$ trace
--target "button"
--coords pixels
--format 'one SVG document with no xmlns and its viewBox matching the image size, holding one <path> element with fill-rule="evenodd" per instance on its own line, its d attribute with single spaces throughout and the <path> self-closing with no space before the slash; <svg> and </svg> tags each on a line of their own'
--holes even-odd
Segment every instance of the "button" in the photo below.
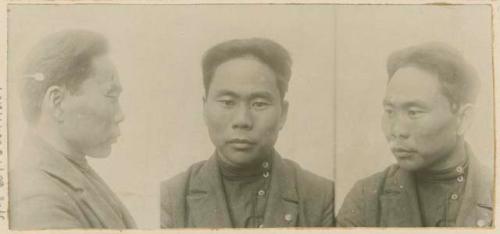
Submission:
<svg viewBox="0 0 500 234">
<path fill-rule="evenodd" d="M 464 177 L 463 176 L 459 176 L 457 179 L 458 182 L 463 182 L 464 181 Z"/>
<path fill-rule="evenodd" d="M 476 225 L 479 227 L 484 227 L 488 224 L 487 223 L 485 220 L 481 219 L 478 219 L 480 220 L 477 220 Z"/>
<path fill-rule="evenodd" d="M 463 172 L 463 168 L 460 166 L 459 165 L 456 169 L 456 170 L 458 173 L 462 173 Z"/>
<path fill-rule="evenodd" d="M 284 219 L 288 222 L 292 221 L 292 217 L 293 218 L 291 214 L 286 214 L 284 217 Z"/>
<path fill-rule="evenodd" d="M 454 194 L 451 195 L 451 199 L 453 200 L 457 200 L 458 199 L 458 195 L 454 193 Z"/>
<path fill-rule="evenodd" d="M 262 167 L 267 169 L 268 167 L 269 169 L 269 164 L 266 160 L 266 162 L 263 162 Z"/>
<path fill-rule="evenodd" d="M 265 225 L 262 224 L 258 225 L 258 228 L 263 228 L 264 226 Z"/>
<path fill-rule="evenodd" d="M 269 178 L 269 173 L 270 172 L 266 171 L 263 173 L 263 177 L 267 178 L 268 176 Z"/>
<path fill-rule="evenodd" d="M 258 193 L 259 196 L 264 196 L 265 195 L 265 191 L 263 190 L 259 190 Z"/>
</svg>

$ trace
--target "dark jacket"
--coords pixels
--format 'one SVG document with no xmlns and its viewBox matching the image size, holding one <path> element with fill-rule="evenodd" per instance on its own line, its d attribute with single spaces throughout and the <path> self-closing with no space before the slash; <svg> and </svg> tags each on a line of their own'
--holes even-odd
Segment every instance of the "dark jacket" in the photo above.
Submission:
<svg viewBox="0 0 500 234">
<path fill-rule="evenodd" d="M 421 227 L 422 223 L 415 182 L 413 174 L 401 168 L 397 164 L 389 167 L 385 170 L 357 182 L 346 197 L 337 217 L 338 226 L 381 227 Z M 492 225 L 493 205 L 492 201 L 493 195 L 493 185 L 492 181 L 493 175 L 481 165 L 468 149 L 469 166 L 462 203 L 460 207 L 455 226 L 462 227 L 487 226 Z"/>
<path fill-rule="evenodd" d="M 92 228 L 105 228 L 122 229 L 135 227 L 135 222 L 121 202 L 118 206 L 124 216 L 120 218 L 113 209 L 118 208 L 110 206 L 101 192 L 95 190 L 78 168 L 63 155 L 55 150 L 41 139 L 35 136 L 30 136 L 23 146 L 22 153 L 15 156 L 12 169 L 9 174 L 10 196 L 10 224 L 12 229 L 64 229 L 77 228 L 81 229 Z M 109 189 L 109 194 L 115 195 Z"/>
<path fill-rule="evenodd" d="M 298 164 L 290 160 L 284 159 L 275 153 L 272 166 L 270 190 L 264 217 L 263 227 L 317 227 L 334 225 L 334 189 L 333 182 L 301 169 Z M 231 227 L 230 217 L 215 156 L 214 154 L 208 161 L 199 162 L 193 165 L 185 172 L 163 182 L 161 186 L 161 228 L 200 227 L 218 228 L 223 227 Z"/>
</svg>

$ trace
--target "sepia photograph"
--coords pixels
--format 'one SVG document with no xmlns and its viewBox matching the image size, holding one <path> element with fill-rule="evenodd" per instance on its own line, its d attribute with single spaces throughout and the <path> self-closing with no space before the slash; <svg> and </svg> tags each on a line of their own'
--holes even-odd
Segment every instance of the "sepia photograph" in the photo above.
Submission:
<svg viewBox="0 0 500 234">
<path fill-rule="evenodd" d="M 494 191 L 493 187 L 494 151 L 494 135 L 493 82 L 491 8 L 487 5 L 465 6 L 409 6 L 340 6 L 337 10 L 337 46 L 336 147 L 336 186 L 337 226 L 342 227 L 488 227 L 493 225 Z"/>
<path fill-rule="evenodd" d="M 157 233 L 239 231 L 300 232 L 398 233 L 413 232 L 494 232 L 498 223 L 496 181 L 495 50 L 498 4 L 486 0 L 473 3 L 408 1 L 347 3 L 340 0 L 322 3 L 251 2 L 247 3 L 110 1 L 104 2 L 45 1 L 35 2 L 12 1 L 0 4 L 0 27 L 5 33 L 0 38 L 0 61 L 6 60 L 0 93 L 0 193 L 0 226 L 0 230 L 32 233 L 58 231 L 64 233 L 103 232 Z"/>
<path fill-rule="evenodd" d="M 330 227 L 334 225 L 334 95 L 335 21 L 334 6 L 248 5 L 162 5 L 158 6 L 136 5 L 9 5 L 9 100 L 10 107 L 9 142 L 11 158 L 10 169 L 10 223 L 12 229 L 146 229 L 195 227 Z"/>
</svg>

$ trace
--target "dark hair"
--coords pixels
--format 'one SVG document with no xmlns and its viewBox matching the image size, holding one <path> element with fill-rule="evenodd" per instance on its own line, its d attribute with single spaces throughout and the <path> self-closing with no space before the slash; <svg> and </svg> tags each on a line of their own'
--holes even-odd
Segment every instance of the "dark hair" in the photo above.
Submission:
<svg viewBox="0 0 500 234">
<path fill-rule="evenodd" d="M 213 75 L 217 67 L 223 63 L 231 59 L 247 56 L 253 56 L 263 63 L 269 66 L 274 72 L 276 74 L 277 84 L 281 97 L 284 98 L 288 88 L 288 84 L 291 74 L 291 58 L 286 49 L 279 44 L 271 40 L 262 38 L 251 38 L 247 39 L 236 39 L 223 42 L 213 47 L 206 52 L 203 58 L 202 64 L 203 74 L 205 92 L 207 95 Z"/>
<path fill-rule="evenodd" d="M 433 42 L 423 44 L 411 47 L 395 52 L 389 56 L 387 63 L 387 70 L 390 80 L 398 69 L 410 66 L 414 66 L 437 75 L 440 83 L 442 92 L 448 99 L 451 105 L 454 110 L 458 107 L 468 103 L 474 103 L 478 93 L 480 84 L 475 71 L 473 67 L 467 63 L 461 54 L 456 50 L 443 43 Z"/>
<path fill-rule="evenodd" d="M 100 34 L 93 32 L 82 30 L 67 30 L 51 34 L 39 42 L 28 55 L 21 74 L 22 82 L 21 93 L 23 109 L 25 115 L 28 122 L 32 123 L 38 120 L 41 110 L 42 101 L 48 88 L 55 85 L 63 86 L 73 93 L 78 91 L 80 84 L 92 73 L 91 64 L 93 58 L 107 52 L 108 47 L 106 39 Z"/>
</svg>

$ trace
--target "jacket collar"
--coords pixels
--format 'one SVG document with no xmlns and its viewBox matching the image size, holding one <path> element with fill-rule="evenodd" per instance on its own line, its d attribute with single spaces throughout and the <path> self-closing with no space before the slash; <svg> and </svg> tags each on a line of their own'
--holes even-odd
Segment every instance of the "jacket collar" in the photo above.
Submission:
<svg viewBox="0 0 500 234">
<path fill-rule="evenodd" d="M 380 220 L 380 226 L 417 227 L 422 226 L 421 214 L 416 190 L 415 179 L 412 173 L 396 166 L 391 168 L 388 172 L 382 194 L 380 198 L 381 207 Z"/>
<path fill-rule="evenodd" d="M 40 137 L 34 134 L 29 134 L 26 140 L 26 144 L 28 153 L 23 154 L 28 157 L 37 156 L 34 166 L 38 168 L 44 172 L 60 181 L 72 189 L 82 201 L 92 209 L 98 217 L 103 227 L 120 229 L 130 227 L 135 227 L 135 222 L 125 209 L 123 213 L 125 215 L 124 219 L 120 218 L 113 210 L 113 209 L 95 189 L 88 181 L 87 179 L 75 163 L 71 162 L 65 155 L 57 151 Z"/>
<path fill-rule="evenodd" d="M 493 215 L 493 187 L 492 179 L 493 175 L 488 169 L 484 168 L 474 156 L 468 145 L 466 147 L 467 156 L 469 156 L 470 164 L 468 175 L 466 180 L 465 189 L 462 205 L 461 205 L 457 219 L 457 226 L 466 226 L 470 227 L 475 226 L 491 226 Z"/>
<path fill-rule="evenodd" d="M 405 170 L 396 165 L 388 170 L 381 197 L 380 204 L 381 210 L 379 222 L 380 226 L 386 226 L 415 227 L 422 226 L 421 214 L 416 189 L 415 179 L 413 173 Z M 469 171 L 466 180 L 464 196 L 457 218 L 456 226 L 486 226 L 491 224 L 492 220 L 492 185 L 491 180 L 492 176 L 480 165 L 470 149 L 469 145 L 465 144 L 466 151 L 469 162 Z"/>
<path fill-rule="evenodd" d="M 214 228 L 227 227 L 232 227 L 231 221 L 220 175 L 216 159 L 215 152 L 211 157 L 199 170 L 197 176 L 191 178 L 192 180 L 188 189 L 187 198 L 187 206 L 190 211 L 189 215 L 193 220 L 195 227 L 210 227 Z M 277 152 L 274 152 L 273 159 L 273 168 L 271 174 L 271 181 L 268 200 L 263 225 L 267 227 L 294 226 L 297 220 L 298 197 L 294 177 L 291 170 L 287 170 L 286 166 Z"/>
</svg>

